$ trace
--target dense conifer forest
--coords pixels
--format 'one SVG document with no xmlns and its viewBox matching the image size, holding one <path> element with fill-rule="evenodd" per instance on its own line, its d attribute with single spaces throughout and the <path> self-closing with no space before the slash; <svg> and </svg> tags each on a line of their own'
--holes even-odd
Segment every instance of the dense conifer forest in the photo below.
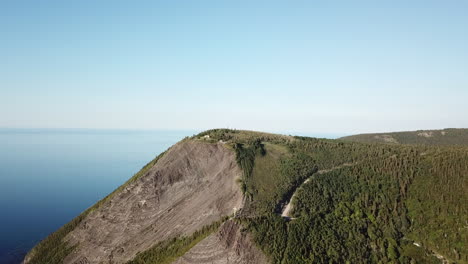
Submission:
<svg viewBox="0 0 468 264">
<path fill-rule="evenodd" d="M 468 148 L 456 146 L 436 146 L 356 143 L 347 141 L 283 136 L 251 132 L 227 130 L 205 131 L 213 141 L 234 142 L 239 164 L 245 173 L 241 183 L 249 201 L 244 211 L 238 218 L 254 236 L 256 242 L 274 263 L 440 263 L 442 259 L 449 262 L 468 263 Z M 281 211 L 296 189 L 297 193 L 292 201 L 293 210 L 291 218 L 281 217 Z"/>
</svg>

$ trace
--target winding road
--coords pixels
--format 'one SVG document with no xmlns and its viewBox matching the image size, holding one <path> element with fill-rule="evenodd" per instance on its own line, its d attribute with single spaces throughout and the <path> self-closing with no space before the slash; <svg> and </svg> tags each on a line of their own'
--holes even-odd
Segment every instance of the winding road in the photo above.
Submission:
<svg viewBox="0 0 468 264">
<path fill-rule="evenodd" d="M 312 176 L 318 174 L 324 174 L 330 172 L 334 170 L 341 169 L 341 168 L 355 165 L 358 163 L 345 163 L 338 166 L 336 166 L 330 169 L 326 169 L 320 170 L 315 173 L 310 177 L 308 178 L 297 188 L 296 189 L 286 205 L 283 210 L 281 214 L 282 217 L 292 220 L 296 219 L 294 217 L 293 219 L 290 215 L 292 208 L 292 202 L 296 195 L 297 195 L 297 191 L 305 184 L 306 184 L 310 181 Z"/>
</svg>

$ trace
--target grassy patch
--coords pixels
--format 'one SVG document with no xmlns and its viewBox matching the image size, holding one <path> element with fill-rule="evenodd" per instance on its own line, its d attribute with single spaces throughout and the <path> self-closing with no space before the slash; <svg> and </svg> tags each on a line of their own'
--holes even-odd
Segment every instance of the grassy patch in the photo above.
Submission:
<svg viewBox="0 0 468 264">
<path fill-rule="evenodd" d="M 412 259 L 414 259 L 415 263 L 435 264 L 439 264 L 442 262 L 434 256 L 427 253 L 423 248 L 415 246 L 415 245 L 409 243 L 403 246 L 403 255 L 410 257 Z"/>
<path fill-rule="evenodd" d="M 236 159 L 237 163 L 243 172 L 243 176 L 240 180 L 241 189 L 245 196 L 251 200 L 252 200 L 254 194 L 250 187 L 251 183 L 251 178 L 255 162 L 256 157 L 257 155 L 262 156 L 266 155 L 266 151 L 263 144 L 258 140 L 253 141 L 248 143 L 250 144 L 234 143 L 233 148 L 236 154 Z"/>
<path fill-rule="evenodd" d="M 267 143 L 265 146 L 266 154 L 257 156 L 255 158 L 255 165 L 252 171 L 252 174 L 247 183 L 248 192 L 252 194 L 252 199 L 254 203 L 256 210 L 262 210 L 262 208 L 270 211 L 275 206 L 274 197 L 277 188 L 282 182 L 280 163 L 281 159 L 289 156 L 288 151 L 285 147 Z"/>
</svg>

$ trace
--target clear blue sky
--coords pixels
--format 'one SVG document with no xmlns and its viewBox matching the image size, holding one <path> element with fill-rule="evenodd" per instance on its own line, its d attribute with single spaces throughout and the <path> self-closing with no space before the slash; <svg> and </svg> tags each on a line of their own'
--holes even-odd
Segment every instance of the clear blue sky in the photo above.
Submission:
<svg viewBox="0 0 468 264">
<path fill-rule="evenodd" d="M 288 132 L 343 133 L 406 130 L 468 126 L 468 1 L 179 1 L 18 1 L 0 2 L 0 127 L 159 129 L 204 129 L 218 127 Z"/>
</svg>

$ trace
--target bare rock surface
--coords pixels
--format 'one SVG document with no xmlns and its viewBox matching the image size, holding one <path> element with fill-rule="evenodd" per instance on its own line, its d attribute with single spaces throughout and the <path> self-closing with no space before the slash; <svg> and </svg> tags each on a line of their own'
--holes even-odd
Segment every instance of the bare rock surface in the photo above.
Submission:
<svg viewBox="0 0 468 264">
<path fill-rule="evenodd" d="M 243 232 L 241 225 L 232 220 L 228 220 L 220 226 L 219 231 L 207 237 L 192 248 L 181 257 L 173 263 L 176 264 L 200 264 L 204 263 L 217 264 L 257 264 L 268 263 L 267 259 L 260 249 L 255 246 L 247 232 Z"/>
<path fill-rule="evenodd" d="M 221 143 L 215 144 L 204 143 L 191 140 L 185 140 L 175 145 L 144 175 L 130 184 L 121 192 L 116 194 L 107 202 L 87 216 L 76 229 L 69 233 L 65 239 L 72 245 L 77 245 L 76 249 L 65 259 L 64 263 L 124 263 L 132 259 L 138 252 L 142 252 L 159 242 L 180 235 L 190 235 L 195 231 L 220 219 L 224 216 L 229 215 L 242 206 L 242 194 L 236 180 L 242 173 L 236 162 L 234 152 L 228 149 Z"/>
<path fill-rule="evenodd" d="M 380 140 L 383 140 L 384 142 L 391 143 L 395 143 L 397 144 L 398 142 L 395 138 L 390 135 L 377 135 L 373 137 Z"/>
</svg>

